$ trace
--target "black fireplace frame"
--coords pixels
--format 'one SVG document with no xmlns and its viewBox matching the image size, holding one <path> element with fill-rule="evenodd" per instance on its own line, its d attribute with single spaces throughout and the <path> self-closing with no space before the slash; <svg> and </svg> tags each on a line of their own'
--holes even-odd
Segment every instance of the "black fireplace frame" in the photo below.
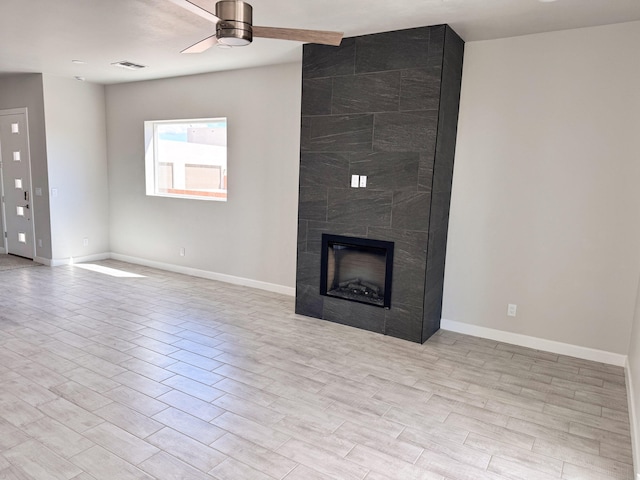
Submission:
<svg viewBox="0 0 640 480">
<path fill-rule="evenodd" d="M 320 295 L 326 296 L 383 308 L 390 309 L 391 305 L 391 300 L 394 246 L 394 242 L 355 237 L 337 235 L 322 233 L 321 260 L 320 285 Z M 385 271 L 384 300 L 382 305 L 378 305 L 370 302 L 328 294 L 327 290 L 328 262 L 328 250 L 330 246 L 335 244 L 351 247 L 385 251 Z"/>
</svg>

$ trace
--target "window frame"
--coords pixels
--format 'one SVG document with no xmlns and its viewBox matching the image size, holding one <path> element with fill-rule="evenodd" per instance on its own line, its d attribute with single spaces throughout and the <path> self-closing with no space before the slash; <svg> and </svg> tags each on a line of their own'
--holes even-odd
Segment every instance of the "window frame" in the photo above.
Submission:
<svg viewBox="0 0 640 480">
<path fill-rule="evenodd" d="M 144 120 L 144 127 L 145 159 L 145 188 L 147 196 L 188 199 L 209 201 L 224 202 L 228 202 L 228 188 L 220 189 L 213 189 L 206 195 L 199 195 L 195 194 L 163 192 L 159 191 L 159 170 L 158 165 L 163 164 L 171 164 L 174 172 L 173 179 L 175 182 L 175 164 L 170 162 L 161 161 L 156 158 L 156 153 L 159 151 L 158 146 L 159 141 L 158 126 L 165 124 L 181 124 L 204 123 L 212 123 L 224 121 L 225 125 L 225 168 L 218 165 L 211 165 L 211 166 L 220 168 L 221 180 L 227 187 L 229 187 L 223 179 L 227 178 L 228 166 L 228 117 L 207 117 L 205 118 L 200 118 L 161 120 Z M 185 165 L 197 165 L 187 158 L 183 161 Z M 173 189 L 177 190 L 174 183 Z M 206 163 L 201 166 L 208 166 Z M 224 197 L 219 195 L 224 194 Z"/>
</svg>

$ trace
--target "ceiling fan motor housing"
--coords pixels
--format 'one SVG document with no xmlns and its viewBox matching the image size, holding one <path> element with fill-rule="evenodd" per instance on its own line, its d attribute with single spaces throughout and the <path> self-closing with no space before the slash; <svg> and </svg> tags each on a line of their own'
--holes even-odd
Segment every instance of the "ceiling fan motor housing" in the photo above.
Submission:
<svg viewBox="0 0 640 480">
<path fill-rule="evenodd" d="M 215 8 L 215 14 L 221 21 L 216 24 L 216 36 L 219 43 L 230 46 L 244 46 L 250 44 L 253 38 L 252 27 L 252 6 L 240 0 L 221 0 L 216 3 Z"/>
</svg>

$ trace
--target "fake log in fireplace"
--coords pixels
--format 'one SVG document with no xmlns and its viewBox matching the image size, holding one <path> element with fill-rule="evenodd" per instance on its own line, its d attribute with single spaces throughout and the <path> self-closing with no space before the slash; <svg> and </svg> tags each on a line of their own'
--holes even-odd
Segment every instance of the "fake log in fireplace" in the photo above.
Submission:
<svg viewBox="0 0 640 480">
<path fill-rule="evenodd" d="M 324 295 L 386 308 L 390 309 L 394 242 L 325 234 L 322 234 L 320 294 Z"/>
</svg>

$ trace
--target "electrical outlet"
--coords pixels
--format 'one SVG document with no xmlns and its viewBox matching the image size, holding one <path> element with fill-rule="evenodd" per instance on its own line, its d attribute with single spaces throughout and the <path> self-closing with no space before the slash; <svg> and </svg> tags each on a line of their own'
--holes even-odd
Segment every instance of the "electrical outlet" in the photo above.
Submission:
<svg viewBox="0 0 640 480">
<path fill-rule="evenodd" d="M 513 304 L 508 304 L 507 315 L 510 316 L 515 317 L 517 312 L 517 305 Z"/>
<path fill-rule="evenodd" d="M 84 239 L 83 237 L 83 246 L 86 247 L 89 245 L 89 239 L 85 237 Z"/>
<path fill-rule="evenodd" d="M 179 255 L 181 256 L 185 256 L 185 248 L 183 247 L 181 247 L 179 251 Z"/>
<path fill-rule="evenodd" d="M 51 191 L 51 196 L 53 197 L 57 197 L 58 195 L 58 189 L 56 188 L 52 188 Z"/>
<path fill-rule="evenodd" d="M 37 242 L 39 248 L 42 248 L 43 244 L 42 239 L 38 239 Z"/>
</svg>

